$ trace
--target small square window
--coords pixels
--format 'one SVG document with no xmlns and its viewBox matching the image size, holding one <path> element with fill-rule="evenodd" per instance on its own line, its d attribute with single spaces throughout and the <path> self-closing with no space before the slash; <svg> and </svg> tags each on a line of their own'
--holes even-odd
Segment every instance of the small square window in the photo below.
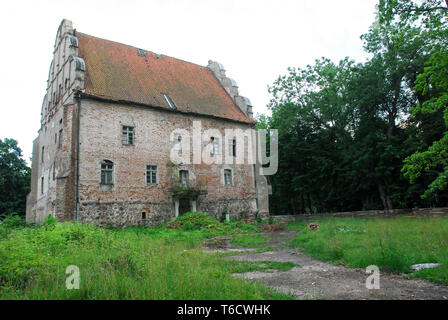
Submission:
<svg viewBox="0 0 448 320">
<path fill-rule="evenodd" d="M 122 141 L 123 145 L 133 145 L 134 143 L 134 128 L 132 127 L 127 126 L 123 126 L 122 135 Z"/>
<path fill-rule="evenodd" d="M 146 168 L 146 178 L 147 184 L 157 184 L 157 166 L 147 165 Z"/>
</svg>

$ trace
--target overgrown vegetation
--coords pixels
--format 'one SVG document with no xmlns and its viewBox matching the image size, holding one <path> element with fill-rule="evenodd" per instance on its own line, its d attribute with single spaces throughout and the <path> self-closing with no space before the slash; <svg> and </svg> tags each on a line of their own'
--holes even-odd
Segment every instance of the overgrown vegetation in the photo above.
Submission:
<svg viewBox="0 0 448 320">
<path fill-rule="evenodd" d="M 166 226 L 151 228 L 138 227 L 121 230 L 101 228 L 89 224 L 71 223 L 57 223 L 52 217 L 40 226 L 24 226 L 13 219 L 4 220 L 0 227 L 0 299 L 285 299 L 290 297 L 257 284 L 245 282 L 231 277 L 229 273 L 247 270 L 258 270 L 266 267 L 256 264 L 236 263 L 225 261 L 217 254 L 204 253 L 198 246 L 206 238 L 227 233 L 236 234 L 242 231 L 254 230 L 255 226 L 247 226 L 239 223 L 223 224 L 201 214 L 191 213 Z M 79 266 L 81 279 L 79 290 L 66 290 L 66 268 L 70 265 Z M 272 269 L 284 269 L 290 266 L 280 265 L 268 265 Z"/>
<path fill-rule="evenodd" d="M 413 218 L 399 217 L 397 218 L 371 219 L 349 218 L 332 218 L 316 221 L 319 225 L 319 231 L 310 231 L 308 227 L 309 222 L 300 222 L 290 225 L 289 228 L 299 230 L 300 234 L 294 238 L 290 245 L 304 250 L 304 252 L 316 258 L 344 264 L 354 268 L 364 268 L 370 265 L 377 265 L 380 269 L 400 273 L 408 273 L 412 277 L 424 278 L 437 283 L 448 284 L 448 217 L 423 217 Z M 439 263 L 440 267 L 412 273 L 409 266 L 421 263 Z"/>
<path fill-rule="evenodd" d="M 16 140 L 5 138 L 4 140 L 0 139 L 0 219 L 6 216 L 13 215 L 25 216 L 26 197 L 30 189 L 31 170 L 27 165 L 22 156 L 22 150 L 19 148 Z"/>
<path fill-rule="evenodd" d="M 268 238 L 260 235 L 254 235 L 256 236 L 250 235 L 239 235 L 232 238 L 231 243 L 234 245 L 244 247 L 255 247 L 263 245 L 266 243 Z"/>
<path fill-rule="evenodd" d="M 447 2 L 443 0 L 378 0 L 376 19 L 366 34 L 362 35 L 365 50 L 369 55 L 367 62 L 359 63 L 347 58 L 335 63 L 325 58 L 317 59 L 314 64 L 299 68 L 291 67 L 270 86 L 271 101 L 268 106 L 272 114 L 258 116 L 258 128 L 278 129 L 279 156 L 278 173 L 271 178 L 273 192 L 270 204 L 271 211 L 277 214 L 328 212 L 439 206 L 448 206 L 448 58 L 448 11 Z"/>
</svg>

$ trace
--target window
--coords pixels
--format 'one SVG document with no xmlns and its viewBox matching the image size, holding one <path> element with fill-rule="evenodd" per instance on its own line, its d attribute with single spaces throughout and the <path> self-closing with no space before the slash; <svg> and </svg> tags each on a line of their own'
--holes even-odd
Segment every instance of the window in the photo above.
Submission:
<svg viewBox="0 0 448 320">
<path fill-rule="evenodd" d="M 213 137 L 211 137 L 211 150 L 210 154 L 213 155 L 218 155 L 219 153 L 219 140 L 217 138 Z"/>
<path fill-rule="evenodd" d="M 53 182 L 55 180 L 56 176 L 56 162 L 54 162 L 53 167 Z"/>
<path fill-rule="evenodd" d="M 142 214 L 142 220 L 146 220 L 146 212 L 142 212 L 141 216 Z"/>
<path fill-rule="evenodd" d="M 143 57 L 147 57 L 147 54 L 145 50 L 137 48 L 137 52 L 138 56 Z"/>
<path fill-rule="evenodd" d="M 45 150 L 43 145 L 41 153 L 41 161 L 43 164 L 44 160 L 44 150 Z"/>
<path fill-rule="evenodd" d="M 177 109 L 174 103 L 168 95 L 164 93 L 162 93 L 162 95 L 168 105 L 171 109 L 175 110 Z"/>
<path fill-rule="evenodd" d="M 122 141 L 123 145 L 133 145 L 134 143 L 134 128 L 132 127 L 127 126 L 123 126 L 122 135 Z"/>
<path fill-rule="evenodd" d="M 180 182 L 182 186 L 188 186 L 188 171 L 186 170 L 180 170 Z"/>
<path fill-rule="evenodd" d="M 231 186 L 232 184 L 232 173 L 230 169 L 225 169 L 224 172 L 224 181 L 225 185 Z"/>
<path fill-rule="evenodd" d="M 59 130 L 59 137 L 58 144 L 58 148 L 61 148 L 62 146 L 62 134 L 63 130 L 61 130 L 63 129 Z"/>
<path fill-rule="evenodd" d="M 113 183 L 113 163 L 110 161 L 105 160 L 101 165 L 101 184 L 106 185 L 112 185 Z"/>
<path fill-rule="evenodd" d="M 147 184 L 157 184 L 157 166 L 147 165 L 146 168 L 146 176 Z"/>
<path fill-rule="evenodd" d="M 234 157 L 236 157 L 236 139 L 234 139 L 230 141 L 230 155 Z"/>
<path fill-rule="evenodd" d="M 177 151 L 181 150 L 181 144 L 182 138 L 179 134 L 179 136 L 175 137 L 174 144 L 174 150 L 178 150 Z"/>
<path fill-rule="evenodd" d="M 44 177 L 41 177 L 41 195 L 45 194 L 44 193 Z"/>
</svg>

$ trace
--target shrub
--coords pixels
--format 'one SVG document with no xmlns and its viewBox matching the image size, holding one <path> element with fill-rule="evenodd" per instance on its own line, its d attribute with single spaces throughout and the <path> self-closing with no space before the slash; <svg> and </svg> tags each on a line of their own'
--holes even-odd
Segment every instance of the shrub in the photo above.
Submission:
<svg viewBox="0 0 448 320">
<path fill-rule="evenodd" d="M 202 230 L 211 230 L 209 231 L 215 230 L 222 229 L 222 227 L 219 222 L 219 221 L 211 217 L 204 213 L 198 212 L 189 212 L 179 217 L 175 220 L 167 224 L 166 227 L 169 228 L 187 231 Z"/>
<path fill-rule="evenodd" d="M 13 215 L 6 215 L 1 222 L 1 226 L 5 228 L 18 228 L 23 227 L 27 224 L 26 223 L 24 218 L 16 214 L 11 214 Z"/>
</svg>

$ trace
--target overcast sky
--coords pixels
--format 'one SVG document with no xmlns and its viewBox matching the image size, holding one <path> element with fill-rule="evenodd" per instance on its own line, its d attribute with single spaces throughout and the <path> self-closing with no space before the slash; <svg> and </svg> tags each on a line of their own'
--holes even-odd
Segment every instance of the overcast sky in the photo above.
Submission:
<svg viewBox="0 0 448 320">
<path fill-rule="evenodd" d="M 1 3 L 0 18 L 1 49 L 0 106 L 0 138 L 13 138 L 17 140 L 27 160 L 31 157 L 32 144 L 40 125 L 40 114 L 57 28 L 63 18 L 71 20 L 78 31 L 200 64 L 205 66 L 210 58 L 224 65 L 228 76 L 236 80 L 241 94 L 248 97 L 253 103 L 255 113 L 263 113 L 270 98 L 266 88 L 281 74 L 285 74 L 288 66 L 303 67 L 313 63 L 315 59 L 324 56 L 336 61 L 348 56 L 360 62 L 365 60 L 367 56 L 363 51 L 360 35 L 367 32 L 374 19 L 376 0 L 272 0 L 268 1 L 230 0 L 193 0 L 99 1 L 91 0 L 25 1 L 15 0 Z"/>
</svg>

